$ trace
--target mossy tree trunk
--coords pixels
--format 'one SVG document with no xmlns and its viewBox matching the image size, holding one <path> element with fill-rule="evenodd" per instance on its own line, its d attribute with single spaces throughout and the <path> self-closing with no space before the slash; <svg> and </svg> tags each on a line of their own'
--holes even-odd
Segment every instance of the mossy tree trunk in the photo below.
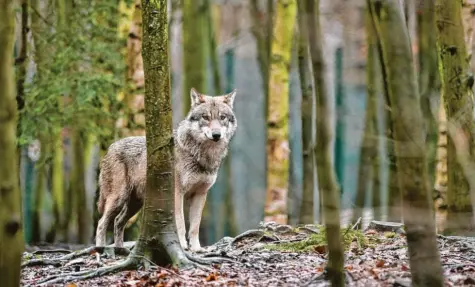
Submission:
<svg viewBox="0 0 475 287">
<path fill-rule="evenodd" d="M 470 145 L 469 150 L 472 156 L 474 152 L 475 142 L 475 124 L 473 120 L 473 76 L 469 70 L 469 63 L 464 38 L 464 29 L 461 17 L 462 1 L 445 1 L 437 0 L 436 6 L 437 43 L 440 63 L 439 69 L 442 86 L 442 92 L 444 99 L 444 106 L 448 124 L 455 122 L 459 123 Z M 447 190 L 447 219 L 444 233 L 473 234 L 474 230 L 473 214 L 468 183 L 456 155 L 455 147 L 449 135 L 448 139 L 447 152 L 448 181 Z"/>
<path fill-rule="evenodd" d="M 305 3 L 305 14 L 303 15 L 308 26 L 310 54 L 311 58 L 313 74 L 313 79 L 316 84 L 316 128 L 317 134 L 314 152 L 316 163 L 319 191 L 322 195 L 323 202 L 322 205 L 326 230 L 326 234 L 329 256 L 327 267 L 328 274 L 331 281 L 332 286 L 344 286 L 344 275 L 343 271 L 344 257 L 341 241 L 339 213 L 340 209 L 340 195 L 335 173 L 331 161 L 331 156 L 332 152 L 331 141 L 332 134 L 329 121 L 330 117 L 329 95 L 324 77 L 326 68 L 323 58 L 323 43 L 322 32 L 320 26 L 319 1 L 307 0 Z"/>
<path fill-rule="evenodd" d="M 78 243 L 88 243 L 90 238 L 89 233 L 90 227 L 92 226 L 89 217 L 88 210 L 86 204 L 87 204 L 85 182 L 85 173 L 86 167 L 85 160 L 86 144 L 87 146 L 85 133 L 80 129 L 73 129 L 71 135 L 72 157 L 72 162 L 73 164 L 71 174 L 71 192 L 73 197 L 74 207 L 76 217 L 77 229 Z"/>
<path fill-rule="evenodd" d="M 286 200 L 288 186 L 289 150 L 288 135 L 289 101 L 289 77 L 292 45 L 297 8 L 297 2 L 294 0 L 281 0 L 277 2 L 275 20 L 271 48 L 269 79 L 268 86 L 269 92 L 267 104 L 267 172 L 266 215 L 280 216 L 283 218 L 275 220 L 285 224 L 287 215 L 285 210 L 281 207 L 275 209 L 271 207 L 273 195 L 281 200 Z"/>
<path fill-rule="evenodd" d="M 298 38 L 298 64 L 301 90 L 302 94 L 301 110 L 302 116 L 301 120 L 302 124 L 302 144 L 303 156 L 302 160 L 303 164 L 303 191 L 300 205 L 299 216 L 299 224 L 310 224 L 314 223 L 313 201 L 314 191 L 314 174 L 315 170 L 313 150 L 314 146 L 313 141 L 312 110 L 314 103 L 313 94 L 313 90 L 310 71 L 310 60 L 309 56 L 307 23 L 304 20 L 305 7 L 302 2 L 298 2 L 298 27 L 299 31 Z"/>
<path fill-rule="evenodd" d="M 413 286 L 443 286 L 443 279 L 432 214 L 430 195 L 427 179 L 427 171 L 425 151 L 425 142 L 424 121 L 420 107 L 420 100 L 413 59 L 408 32 L 404 19 L 403 8 L 399 0 L 369 0 L 370 8 L 382 49 L 391 104 L 391 112 L 395 134 L 395 152 L 398 169 L 398 181 L 403 194 L 403 214 L 407 237 L 409 257 Z"/>
<path fill-rule="evenodd" d="M 191 105 L 190 100 L 190 91 L 192 87 L 201 92 L 205 93 L 206 79 L 206 68 L 205 39 L 206 41 L 205 32 L 205 19 L 206 13 L 204 10 L 206 0 L 182 0 L 183 10 L 183 47 L 184 79 L 182 100 L 183 104 L 183 115 L 187 114 Z"/>
<path fill-rule="evenodd" d="M 21 218 L 21 199 L 18 178 L 17 158 L 16 151 L 17 105 L 15 98 L 14 66 L 13 54 L 15 23 L 14 1 L 2 0 L 0 3 L 0 86 L 1 90 L 0 95 L 0 158 L 2 159 L 0 163 L 0 243 L 0 277 L 2 281 L 2 286 L 9 287 L 15 287 L 20 285 L 20 269 L 21 257 L 23 249 L 23 238 Z"/>
<path fill-rule="evenodd" d="M 175 225 L 174 210 L 173 157 L 172 118 L 169 68 L 168 43 L 167 0 L 150 1 L 142 0 L 144 28 L 142 54 L 144 62 L 145 82 L 145 104 L 147 147 L 147 169 L 146 190 L 144 202 L 140 236 L 132 255 L 147 255 L 160 265 L 173 264 L 178 266 L 189 263 L 178 241 Z"/>
</svg>

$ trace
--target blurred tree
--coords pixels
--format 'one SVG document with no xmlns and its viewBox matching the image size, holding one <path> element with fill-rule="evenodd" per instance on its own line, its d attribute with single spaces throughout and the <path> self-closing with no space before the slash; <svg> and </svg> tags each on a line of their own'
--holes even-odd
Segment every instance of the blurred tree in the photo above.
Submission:
<svg viewBox="0 0 475 287">
<path fill-rule="evenodd" d="M 473 108 L 473 76 L 469 69 L 466 44 L 464 40 L 464 27 L 462 21 L 462 1 L 456 1 L 450 2 L 437 0 L 436 5 L 437 40 L 440 63 L 439 67 L 445 111 L 448 123 L 452 121 L 458 121 L 470 144 L 469 152 L 474 153 L 475 128 Z M 448 179 L 446 205 L 447 203 L 447 219 L 444 233 L 473 234 L 474 230 L 473 213 L 467 180 L 457 159 L 454 145 L 452 139 L 448 136 L 447 155 Z"/>
<path fill-rule="evenodd" d="M 192 87 L 201 92 L 205 91 L 206 81 L 206 40 L 205 33 L 206 23 L 205 18 L 206 14 L 205 7 L 205 0 L 182 0 L 183 14 L 182 20 L 183 18 L 183 55 L 184 71 L 183 112 L 186 116 L 191 105 L 190 100 L 190 91 Z"/>
<path fill-rule="evenodd" d="M 309 50 L 307 24 L 304 19 L 305 8 L 302 3 L 298 3 L 298 63 L 300 82 L 300 86 L 302 94 L 301 110 L 302 116 L 302 124 L 303 176 L 303 191 L 300 206 L 298 223 L 303 224 L 314 224 L 313 204 L 314 188 L 314 180 L 315 166 L 313 152 L 314 145 L 313 142 L 313 136 L 314 130 L 312 124 L 312 109 L 314 105 L 312 80 L 311 82 Z"/>
<path fill-rule="evenodd" d="M 41 241 L 41 232 L 42 228 L 41 219 L 41 215 L 43 200 L 45 195 L 47 171 L 47 159 L 51 152 L 51 139 L 48 134 L 48 131 L 41 129 L 37 134 L 40 144 L 40 156 L 39 160 L 36 164 L 36 181 L 34 191 L 34 203 L 32 217 L 32 242 L 37 242 Z M 47 17 L 48 14 L 46 10 L 49 9 L 52 4 L 50 0 L 46 1 L 42 7 L 39 0 L 33 0 L 30 2 L 31 8 L 31 22 L 32 34 L 34 45 L 34 59 L 36 68 L 35 75 L 38 79 L 42 79 L 42 75 L 46 70 L 45 64 L 48 53 L 45 53 L 47 48 L 45 37 L 49 34 L 46 25 L 50 24 L 51 17 Z"/>
<path fill-rule="evenodd" d="M 368 0 L 376 29 L 382 48 L 382 55 L 384 60 L 391 104 L 391 114 L 394 125 L 396 147 L 395 152 L 398 168 L 398 181 L 403 192 L 403 211 L 404 221 L 407 237 L 413 286 L 443 286 L 443 279 L 430 202 L 430 195 L 427 178 L 427 169 L 425 157 L 425 142 L 424 121 L 420 107 L 420 100 L 417 85 L 413 57 L 410 45 L 408 30 L 405 23 L 403 8 L 399 0 Z"/>
<path fill-rule="evenodd" d="M 2 282 L 2 286 L 9 287 L 15 287 L 20 285 L 20 267 L 22 252 L 24 247 L 21 218 L 21 206 L 20 191 L 19 187 L 16 148 L 16 138 L 17 104 L 15 100 L 15 93 L 13 48 L 14 44 L 15 20 L 14 5 L 15 1 L 1 0 L 0 5 L 0 85 L 1 90 L 0 95 L 0 156 L 1 160 L 0 169 L 0 276 Z"/>
<path fill-rule="evenodd" d="M 372 186 L 372 194 L 373 216 L 375 219 L 380 216 L 380 195 L 381 191 L 379 187 L 379 158 L 378 153 L 379 144 L 377 131 L 378 123 L 377 117 L 378 111 L 377 99 L 380 91 L 379 86 L 381 80 L 379 66 L 377 44 L 377 38 L 375 34 L 374 26 L 368 10 L 365 14 L 367 42 L 367 65 L 366 63 L 367 83 L 366 114 L 365 113 L 364 128 L 362 142 L 360 149 L 360 155 L 358 173 L 358 182 L 355 206 L 353 214 L 353 222 L 357 222 L 359 218 L 363 216 L 363 211 L 365 207 L 366 196 L 369 189 L 370 183 Z"/>
<path fill-rule="evenodd" d="M 310 54 L 313 73 L 313 78 L 316 88 L 316 123 L 317 137 L 314 152 L 316 163 L 319 191 L 322 195 L 323 203 L 322 203 L 329 257 L 327 267 L 326 267 L 332 286 L 344 286 L 345 283 L 343 270 L 344 260 L 343 248 L 341 243 L 340 224 L 340 195 L 335 173 L 330 159 L 332 151 L 331 142 L 332 134 L 330 128 L 330 120 L 329 96 L 324 75 L 326 70 L 323 55 L 322 44 L 323 40 L 320 25 L 319 1 L 307 0 L 305 3 L 305 13 L 303 15 L 308 26 Z"/>
<path fill-rule="evenodd" d="M 257 57 L 262 79 L 264 94 L 267 100 L 269 93 L 269 82 L 270 60 L 274 20 L 274 0 L 266 0 L 266 11 L 263 13 L 259 7 L 259 0 L 250 0 L 250 10 L 252 22 L 251 31 L 256 39 Z"/>
<path fill-rule="evenodd" d="M 279 0 L 276 7 L 275 24 L 273 28 L 273 35 L 271 49 L 269 79 L 269 91 L 267 111 L 267 176 L 266 215 L 277 216 L 282 216 L 282 218 L 274 218 L 278 223 L 286 223 L 286 215 L 285 204 L 279 204 L 286 201 L 288 185 L 289 149 L 288 137 L 289 81 L 289 75 L 293 35 L 297 9 L 297 4 L 295 0 Z"/>
</svg>

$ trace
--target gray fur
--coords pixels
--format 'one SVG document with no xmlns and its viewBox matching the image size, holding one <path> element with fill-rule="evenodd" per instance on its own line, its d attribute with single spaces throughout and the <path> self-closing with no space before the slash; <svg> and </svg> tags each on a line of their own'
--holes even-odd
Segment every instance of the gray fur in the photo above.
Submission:
<svg viewBox="0 0 475 287">
<path fill-rule="evenodd" d="M 221 163 L 227 153 L 229 144 L 237 129 L 237 123 L 233 111 L 235 91 L 226 95 L 214 97 L 199 94 L 193 88 L 191 94 L 192 106 L 186 118 L 180 122 L 174 133 L 175 153 L 175 213 L 178 235 L 183 249 L 188 247 L 184 233 L 183 200 L 185 196 L 190 199 L 190 226 L 189 235 L 192 250 L 199 250 L 198 232 L 201 215 L 207 192 L 214 183 Z M 99 177 L 100 193 L 98 203 L 98 209 L 102 216 L 98 224 L 96 235 L 96 246 L 104 246 L 106 242 L 106 231 L 114 218 L 114 242 L 117 247 L 123 246 L 123 235 L 126 223 L 142 206 L 145 192 L 146 180 L 146 138 L 138 136 L 123 138 L 113 143 L 109 148 L 101 163 L 101 169 Z M 219 141 L 215 138 L 219 134 Z"/>
</svg>

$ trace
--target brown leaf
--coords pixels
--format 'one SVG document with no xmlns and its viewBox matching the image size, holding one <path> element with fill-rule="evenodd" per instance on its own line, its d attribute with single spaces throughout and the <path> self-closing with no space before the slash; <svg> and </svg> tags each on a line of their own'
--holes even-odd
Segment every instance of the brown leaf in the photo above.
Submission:
<svg viewBox="0 0 475 287">
<path fill-rule="evenodd" d="M 219 276 L 215 273 L 211 273 L 204 279 L 209 282 L 210 281 L 216 281 L 218 277 Z"/>
<path fill-rule="evenodd" d="M 407 266 L 403 264 L 401 267 L 402 271 L 408 271 L 409 269 Z"/>
<path fill-rule="evenodd" d="M 326 252 L 326 248 L 325 245 L 318 245 L 320 246 L 315 246 L 313 247 L 314 251 L 315 251 L 320 254 L 324 254 Z"/>
<path fill-rule="evenodd" d="M 353 270 L 353 266 L 351 265 L 347 265 L 346 267 L 345 265 L 345 270 L 349 270 L 347 271 Z"/>
<path fill-rule="evenodd" d="M 385 262 L 384 260 L 378 260 L 376 263 L 376 267 L 380 268 L 384 266 Z"/>
<path fill-rule="evenodd" d="M 69 283 L 64 286 L 66 287 L 76 287 L 78 286 L 74 283 Z"/>
</svg>

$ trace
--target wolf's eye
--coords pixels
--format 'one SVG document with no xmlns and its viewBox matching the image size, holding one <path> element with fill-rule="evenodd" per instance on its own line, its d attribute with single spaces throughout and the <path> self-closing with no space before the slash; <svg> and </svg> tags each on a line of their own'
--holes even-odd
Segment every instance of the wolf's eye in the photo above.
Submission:
<svg viewBox="0 0 475 287">
<path fill-rule="evenodd" d="M 221 120 L 225 120 L 226 118 L 226 116 L 225 115 L 221 115 L 220 118 Z"/>
<path fill-rule="evenodd" d="M 209 121 L 209 119 L 210 119 L 208 115 L 202 115 L 202 117 L 205 121 Z"/>
</svg>

